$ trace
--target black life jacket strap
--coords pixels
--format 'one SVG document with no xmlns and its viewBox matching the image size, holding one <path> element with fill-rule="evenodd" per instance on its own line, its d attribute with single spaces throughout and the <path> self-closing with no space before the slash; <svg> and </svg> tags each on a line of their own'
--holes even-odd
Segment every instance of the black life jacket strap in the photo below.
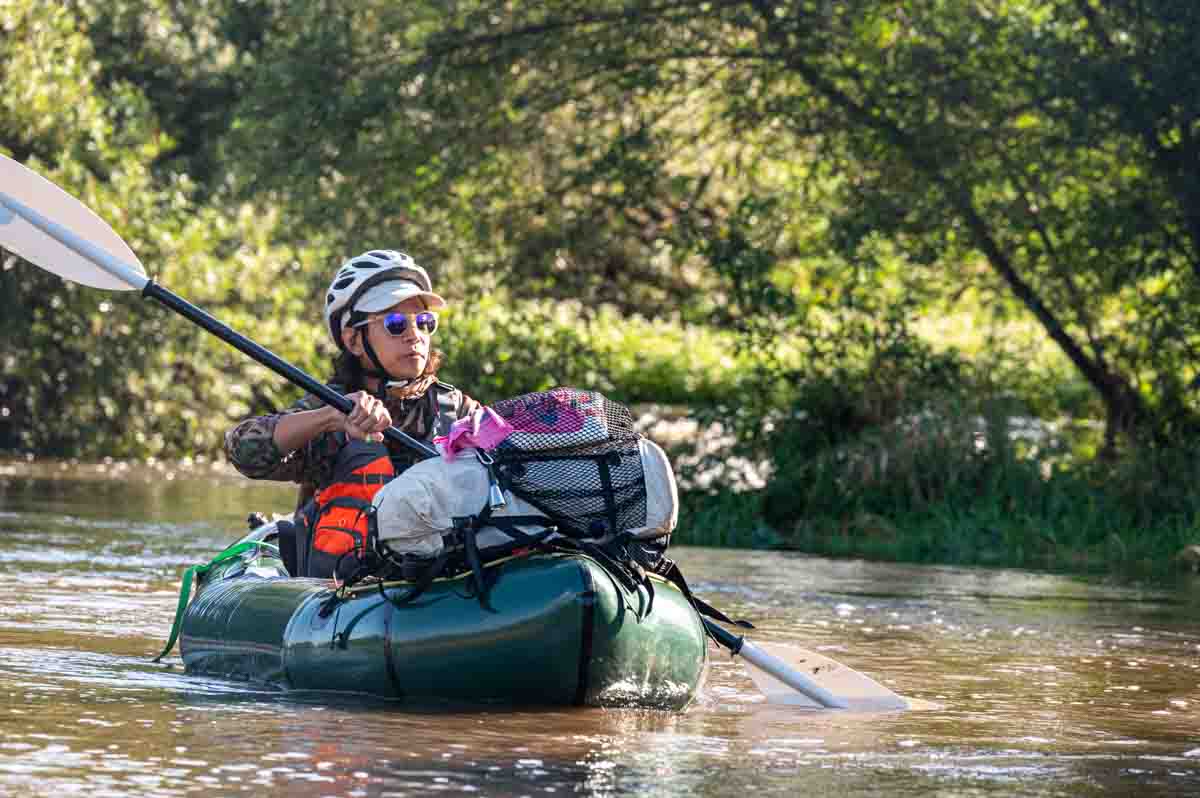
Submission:
<svg viewBox="0 0 1200 798">
<path fill-rule="evenodd" d="M 366 516 L 367 528 L 365 538 L 357 529 L 340 527 L 322 527 L 342 531 L 350 535 L 356 544 L 349 550 L 339 555 L 333 570 L 333 577 L 337 588 L 349 587 L 371 575 L 378 568 L 378 526 L 376 509 L 372 504 L 347 497 L 340 497 L 329 502 L 327 506 L 346 506 L 356 508 L 360 516 Z"/>
<path fill-rule="evenodd" d="M 373 507 L 372 502 L 354 497 L 344 497 L 337 497 L 319 505 L 319 510 L 323 511 L 330 508 L 344 507 L 352 509 L 356 509 L 363 513 L 373 512 Z"/>
<path fill-rule="evenodd" d="M 429 391 L 433 398 L 434 435 L 448 435 L 452 424 L 457 420 L 461 403 L 461 393 L 456 389 L 450 386 L 435 382 Z"/>
<path fill-rule="evenodd" d="M 368 475 L 354 474 L 357 469 L 365 467 L 380 459 L 389 457 L 389 452 L 385 444 L 381 442 L 349 439 L 344 430 L 334 433 L 339 447 L 329 481 L 319 486 L 322 490 L 338 483 L 362 484 L 362 476 L 375 477 L 387 476 L 378 474 Z"/>
<path fill-rule="evenodd" d="M 380 474 L 352 474 L 337 481 L 343 484 L 348 483 L 355 484 L 370 485 L 377 484 L 382 485 L 387 483 L 394 479 L 394 475 Z"/>
</svg>

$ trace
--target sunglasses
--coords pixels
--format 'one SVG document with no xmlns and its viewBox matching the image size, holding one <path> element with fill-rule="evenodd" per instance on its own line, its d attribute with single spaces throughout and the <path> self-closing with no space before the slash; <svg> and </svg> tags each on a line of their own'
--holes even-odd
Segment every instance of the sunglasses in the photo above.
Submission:
<svg viewBox="0 0 1200 798">
<path fill-rule="evenodd" d="M 362 327 L 376 320 L 381 320 L 386 331 L 393 336 L 401 336 L 407 331 L 410 322 L 415 325 L 416 329 L 427 334 L 432 334 L 436 331 L 438 324 L 437 314 L 431 311 L 423 311 L 413 314 L 398 312 L 390 313 L 380 318 L 366 320 L 353 326 Z"/>
</svg>

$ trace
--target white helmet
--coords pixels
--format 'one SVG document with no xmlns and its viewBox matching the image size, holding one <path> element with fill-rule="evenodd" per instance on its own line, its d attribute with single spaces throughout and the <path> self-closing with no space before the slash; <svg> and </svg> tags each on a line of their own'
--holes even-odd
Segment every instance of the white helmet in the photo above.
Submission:
<svg viewBox="0 0 1200 798">
<path fill-rule="evenodd" d="M 420 290 L 414 291 L 410 288 L 407 294 L 428 297 L 438 308 L 445 305 L 444 299 L 432 292 L 432 285 L 427 272 L 405 253 L 393 250 L 371 250 L 344 262 L 335 275 L 327 293 L 324 311 L 325 324 L 338 348 L 344 348 L 341 333 L 348 316 L 354 312 L 356 304 L 369 289 L 384 282 L 402 280 L 415 285 Z"/>
</svg>

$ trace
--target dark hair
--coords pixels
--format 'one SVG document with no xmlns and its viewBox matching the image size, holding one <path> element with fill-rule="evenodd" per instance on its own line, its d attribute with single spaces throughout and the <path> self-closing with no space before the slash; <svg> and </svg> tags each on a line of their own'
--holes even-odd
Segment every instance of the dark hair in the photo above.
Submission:
<svg viewBox="0 0 1200 798">
<path fill-rule="evenodd" d="M 365 383 L 362 366 L 357 357 L 345 350 L 340 350 L 333 362 L 333 375 L 330 381 L 346 392 L 361 390 Z"/>
</svg>

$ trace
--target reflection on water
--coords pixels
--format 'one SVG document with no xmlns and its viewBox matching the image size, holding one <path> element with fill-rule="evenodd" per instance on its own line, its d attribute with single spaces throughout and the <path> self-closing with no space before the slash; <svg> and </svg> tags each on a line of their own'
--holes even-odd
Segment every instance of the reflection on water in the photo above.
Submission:
<svg viewBox="0 0 1200 798">
<path fill-rule="evenodd" d="M 900 693 L 938 705 L 926 711 L 870 716 L 813 712 L 764 704 L 738 661 L 716 651 L 703 700 L 685 713 L 590 709 L 532 712 L 469 708 L 419 711 L 368 698 L 279 692 L 181 674 L 177 656 L 164 665 L 150 663 L 169 630 L 181 570 L 215 552 L 241 532 L 248 510 L 286 509 L 294 493 L 287 487 L 255 485 L 199 473 L 115 469 L 45 474 L 23 465 L 0 467 L 0 568 L 8 588 L 0 597 L 0 794 L 176 795 L 203 790 L 224 794 L 275 789 L 297 795 L 553 794 L 714 796 L 735 794 L 952 795 L 1200 794 L 1200 593 L 1191 582 L 1165 589 L 1108 585 L 1014 571 L 917 567 L 826 560 L 791 554 L 684 549 L 676 553 L 698 593 L 758 625 L 756 640 L 802 643 L 867 672 Z"/>
</svg>

